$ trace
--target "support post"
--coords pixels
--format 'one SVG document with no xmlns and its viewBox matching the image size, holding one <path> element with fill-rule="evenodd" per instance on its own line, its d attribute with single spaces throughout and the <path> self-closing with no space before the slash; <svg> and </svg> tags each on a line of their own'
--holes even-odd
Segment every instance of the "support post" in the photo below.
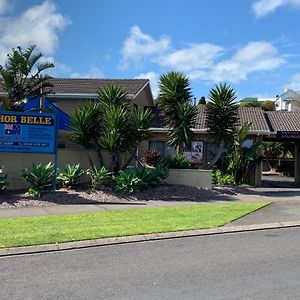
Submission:
<svg viewBox="0 0 300 300">
<path fill-rule="evenodd" d="M 261 186 L 262 172 L 262 161 L 258 162 L 257 162 L 255 166 L 254 179 L 254 186 L 259 187 Z M 263 141 L 263 137 L 261 136 L 257 136 L 255 140 L 255 142 L 261 142 Z M 262 151 L 260 149 L 257 153 L 257 156 L 261 156 L 262 155 Z"/>
<path fill-rule="evenodd" d="M 54 166 L 53 183 L 53 192 L 56 192 L 57 176 L 58 158 L 58 119 L 56 111 L 55 113 L 55 120 L 56 124 L 55 125 L 55 145 L 54 162 Z"/>
<path fill-rule="evenodd" d="M 294 174 L 294 180 L 297 185 L 300 185 L 300 141 L 296 141 L 295 144 L 295 157 Z"/>
</svg>

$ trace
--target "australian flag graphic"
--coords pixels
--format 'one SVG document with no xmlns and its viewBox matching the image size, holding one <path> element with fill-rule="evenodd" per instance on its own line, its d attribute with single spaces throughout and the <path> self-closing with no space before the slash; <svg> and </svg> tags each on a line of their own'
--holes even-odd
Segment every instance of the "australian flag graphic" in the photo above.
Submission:
<svg viewBox="0 0 300 300">
<path fill-rule="evenodd" d="M 10 124 L 4 124 L 4 129 L 5 135 L 20 135 L 21 131 L 21 127 L 20 125 Z"/>
</svg>

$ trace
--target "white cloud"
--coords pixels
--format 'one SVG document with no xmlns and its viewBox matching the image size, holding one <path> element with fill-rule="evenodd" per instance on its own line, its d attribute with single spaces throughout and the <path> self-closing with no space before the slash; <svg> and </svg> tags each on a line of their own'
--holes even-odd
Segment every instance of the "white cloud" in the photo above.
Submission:
<svg viewBox="0 0 300 300">
<path fill-rule="evenodd" d="M 103 78 L 104 76 L 104 72 L 100 69 L 92 65 L 88 71 L 84 73 L 76 72 L 71 72 L 70 75 L 71 78 Z"/>
<path fill-rule="evenodd" d="M 200 79 L 209 79 L 215 82 L 226 81 L 237 83 L 243 80 L 247 80 L 248 75 L 254 72 L 271 71 L 276 69 L 282 65 L 286 61 L 278 54 L 278 50 L 270 43 L 262 41 L 257 42 L 251 42 L 236 51 L 236 52 L 231 59 L 222 61 L 213 66 L 208 72 L 199 72 L 198 77 Z M 193 76 L 196 77 L 197 73 Z"/>
<path fill-rule="evenodd" d="M 129 37 L 126 38 L 123 44 L 121 52 L 122 56 L 122 68 L 127 68 L 131 62 L 137 63 L 144 57 L 156 55 L 168 49 L 170 45 L 170 39 L 167 37 L 161 37 L 160 39 L 156 40 L 149 35 L 142 32 L 138 25 L 131 27 Z"/>
<path fill-rule="evenodd" d="M 178 70 L 183 72 L 190 71 L 196 68 L 205 68 L 210 67 L 214 60 L 219 57 L 222 52 L 223 48 L 219 46 L 208 43 L 199 43 L 201 44 L 196 44 L 186 48 L 175 51 L 159 57 L 157 61 L 160 66 Z"/>
<path fill-rule="evenodd" d="M 292 77 L 290 81 L 283 87 L 286 89 L 291 89 L 295 91 L 300 91 L 300 73 L 295 73 Z"/>
<path fill-rule="evenodd" d="M 157 73 L 153 71 L 149 71 L 151 72 L 145 73 L 140 74 L 134 78 L 137 79 L 148 79 L 150 80 L 151 90 L 153 94 L 153 95 L 155 99 L 158 95 L 159 89 L 158 84 L 159 76 L 161 76 Z"/>
<path fill-rule="evenodd" d="M 248 79 L 249 75 L 259 71 L 261 73 L 276 70 L 286 62 L 285 56 L 279 54 L 278 49 L 271 43 L 264 41 L 253 41 L 237 49 L 232 55 L 227 58 L 231 50 L 226 49 L 219 45 L 204 42 L 196 44 L 192 44 L 187 47 L 179 49 L 175 49 L 171 47 L 169 38 L 162 43 L 163 38 L 158 41 L 154 40 L 151 36 L 143 33 L 137 25 L 131 28 L 131 33 L 124 43 L 127 47 L 123 47 L 123 62 L 128 65 L 132 62 L 138 62 L 146 57 L 150 62 L 158 67 L 158 71 L 140 74 L 137 78 L 150 78 L 153 90 L 157 93 L 158 72 L 163 72 L 166 70 L 176 70 L 184 72 L 192 80 L 201 80 L 207 83 L 227 81 L 233 83 L 237 83 L 242 81 Z M 130 45 L 135 47 L 128 47 Z"/>
<path fill-rule="evenodd" d="M 53 77 L 72 78 L 103 78 L 104 76 L 104 72 L 100 69 L 93 65 L 92 64 L 86 72 L 78 72 L 74 71 L 71 67 L 59 62 L 55 61 L 54 57 L 50 56 L 44 56 L 41 58 L 41 62 L 49 62 L 54 63 L 55 67 L 51 69 L 47 69 L 46 73 L 51 76 Z"/>
<path fill-rule="evenodd" d="M 254 2 L 252 6 L 252 9 L 256 17 L 260 18 L 265 16 L 271 13 L 275 12 L 276 9 L 282 6 L 300 7 L 300 0 L 259 0 L 255 2 Z"/>
<path fill-rule="evenodd" d="M 0 0 L 0 14 L 2 14 L 7 10 L 8 6 L 7 0 Z"/>
<path fill-rule="evenodd" d="M 58 46 L 59 39 L 59 35 L 70 22 L 65 16 L 58 12 L 56 5 L 52 2 L 47 0 L 42 3 L 43 4 L 32 6 L 19 15 L 12 17 L 2 17 L 0 20 L 0 63 L 4 62 L 6 55 L 12 48 L 17 46 L 28 47 L 29 45 L 36 44 L 43 53 L 50 55 L 54 53 Z M 1 0 L 0 1 L 0 13 L 2 8 L 5 9 L 5 5 L 1 7 Z"/>
</svg>

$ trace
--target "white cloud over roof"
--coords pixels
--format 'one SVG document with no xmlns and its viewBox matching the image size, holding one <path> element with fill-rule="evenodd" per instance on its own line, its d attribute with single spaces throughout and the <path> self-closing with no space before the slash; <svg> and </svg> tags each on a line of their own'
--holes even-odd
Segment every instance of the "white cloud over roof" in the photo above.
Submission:
<svg viewBox="0 0 300 300">
<path fill-rule="evenodd" d="M 218 82 L 227 81 L 233 83 L 238 83 L 247 79 L 250 74 L 257 72 L 263 72 L 272 71 L 278 68 L 284 64 L 285 60 L 283 56 L 279 54 L 278 50 L 272 43 L 265 41 L 251 41 L 244 45 L 238 47 L 233 54 L 231 48 L 227 49 L 219 45 L 204 42 L 190 45 L 184 48 L 176 49 L 172 47 L 170 38 L 155 40 L 151 35 L 143 33 L 138 26 L 132 27 L 128 38 L 125 39 L 124 44 L 126 47 L 122 49 L 123 57 L 123 62 L 131 63 L 131 60 L 146 61 L 146 58 L 151 64 L 155 64 L 161 73 L 171 70 L 176 70 L 184 72 L 193 80 L 201 80 L 209 82 Z M 137 79 L 147 75 L 150 79 L 154 88 L 157 89 L 157 84 L 152 83 L 159 78 L 157 69 L 156 71 L 145 72 L 137 76 Z M 232 53 L 230 58 L 229 53 Z"/>
<path fill-rule="evenodd" d="M 121 51 L 122 56 L 122 60 L 121 67 L 126 69 L 130 63 L 138 63 L 142 58 L 147 57 L 158 54 L 168 49 L 170 45 L 170 41 L 168 37 L 162 37 L 156 40 L 149 35 L 142 32 L 138 25 L 134 25 L 136 26 L 131 27 L 129 35 L 124 41 Z"/>
<path fill-rule="evenodd" d="M 294 8 L 300 7 L 300 0 L 258 0 L 253 3 L 252 8 L 253 11 L 256 17 L 260 18 L 272 13 L 277 9 L 282 6 L 289 6 L 296 7 Z"/>
</svg>

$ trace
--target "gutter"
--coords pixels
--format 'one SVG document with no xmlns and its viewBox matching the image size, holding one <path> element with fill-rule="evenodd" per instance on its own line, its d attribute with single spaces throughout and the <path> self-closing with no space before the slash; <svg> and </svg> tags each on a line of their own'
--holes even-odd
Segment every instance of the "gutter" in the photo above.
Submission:
<svg viewBox="0 0 300 300">
<path fill-rule="evenodd" d="M 53 98 L 68 99 L 90 99 L 96 99 L 98 98 L 98 94 L 94 94 L 74 93 L 50 93 L 46 95 L 46 98 L 53 99 Z M 134 99 L 136 95 L 132 94 L 127 94 L 128 99 Z M 0 92 L 0 97 L 4 97 L 8 94 L 4 92 Z"/>
<path fill-rule="evenodd" d="M 273 133 L 267 130 L 250 130 L 249 133 L 249 135 L 268 135 L 275 134 L 276 136 L 276 133 Z M 170 131 L 170 129 L 166 128 L 159 128 L 153 127 L 149 129 L 149 130 L 153 132 L 161 132 L 166 133 Z M 206 134 L 208 133 L 208 129 L 193 129 L 191 130 L 195 133 L 201 133 Z"/>
</svg>

